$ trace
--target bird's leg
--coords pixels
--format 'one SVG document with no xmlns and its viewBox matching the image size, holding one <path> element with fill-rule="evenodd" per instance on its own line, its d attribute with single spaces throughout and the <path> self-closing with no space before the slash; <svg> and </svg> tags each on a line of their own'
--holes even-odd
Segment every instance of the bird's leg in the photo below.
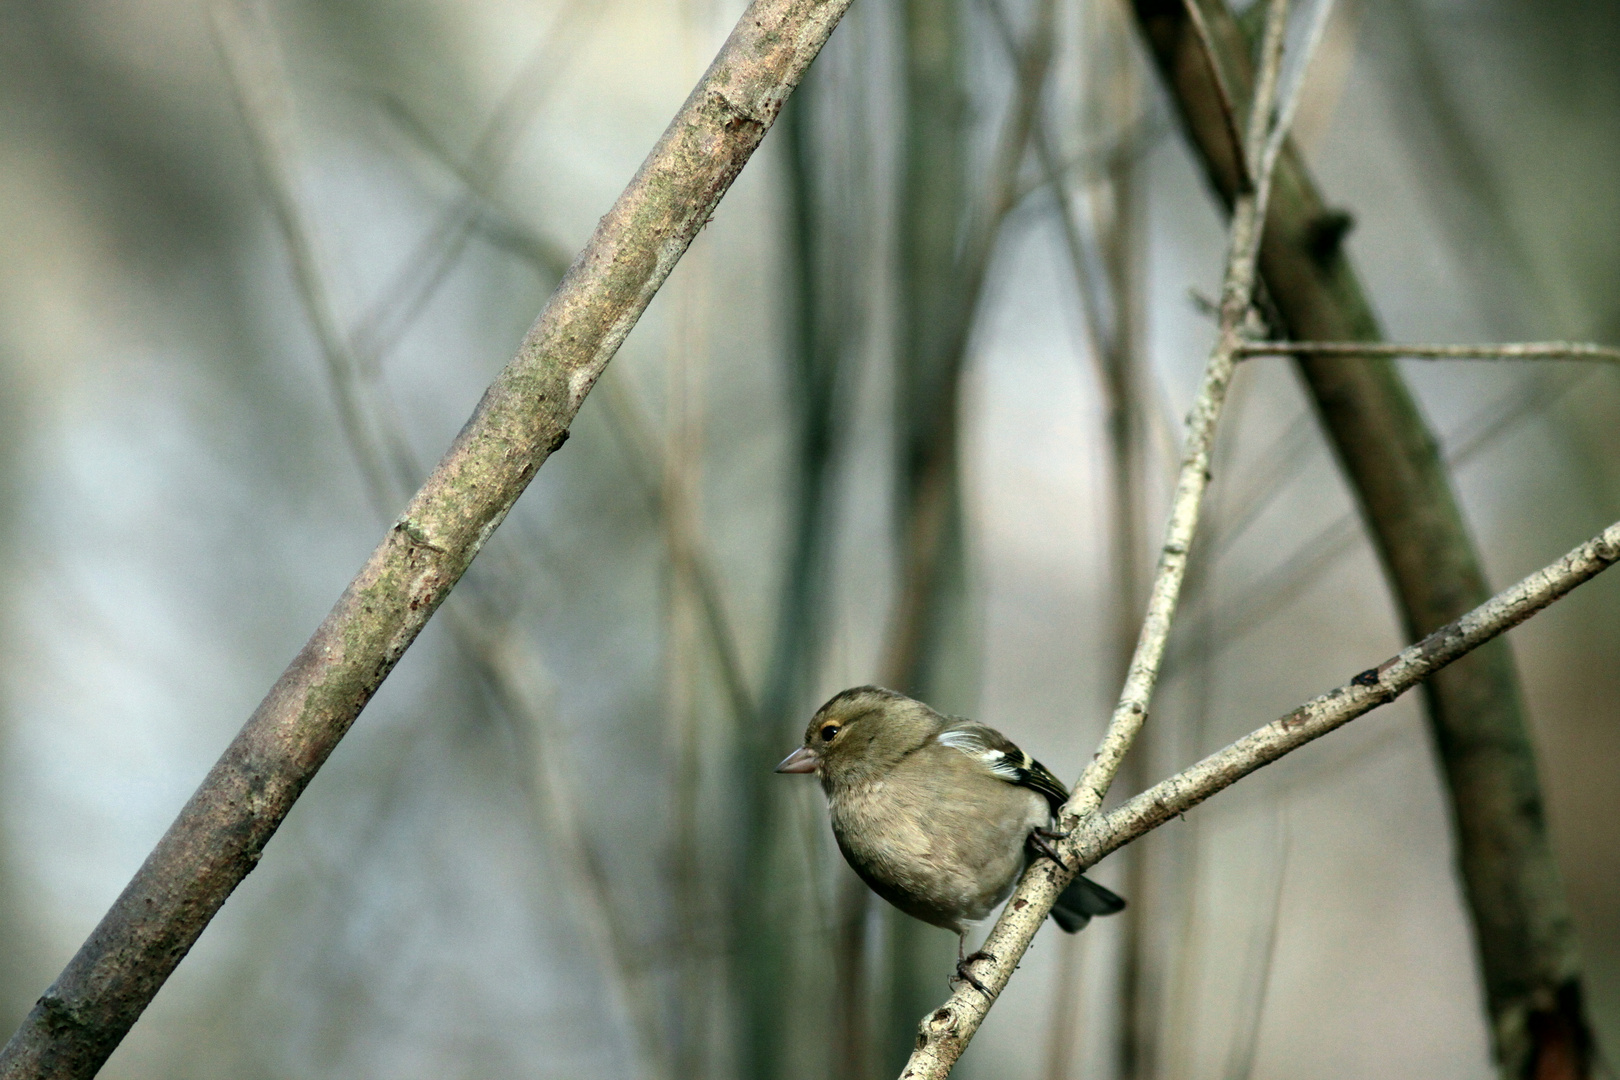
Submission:
<svg viewBox="0 0 1620 1080">
<path fill-rule="evenodd" d="M 956 976 L 988 998 L 992 996 L 988 988 L 968 970 L 969 965 L 981 960 L 996 963 L 996 957 L 982 949 L 963 957 L 965 945 L 965 932 L 959 935 L 958 960 L 956 967 Z"/>
<path fill-rule="evenodd" d="M 1065 839 L 1069 834 L 1040 828 L 1036 828 L 1029 834 L 1028 843 L 1038 854 L 1050 859 L 1066 869 L 1066 864 L 1050 841 Z"/>
</svg>

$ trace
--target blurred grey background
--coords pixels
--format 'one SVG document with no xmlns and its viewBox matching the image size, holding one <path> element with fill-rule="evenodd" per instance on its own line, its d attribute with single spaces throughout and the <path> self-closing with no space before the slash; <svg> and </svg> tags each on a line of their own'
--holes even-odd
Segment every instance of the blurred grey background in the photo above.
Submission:
<svg viewBox="0 0 1620 1080">
<path fill-rule="evenodd" d="M 207 4 L 166 0 L 0 1 L 0 677 L 0 1018 L 13 1025 L 63 965 L 398 511 L 367 494 L 266 168 L 299 212 L 323 300 L 363 368 L 363 387 L 418 464 L 441 453 L 742 10 L 737 0 L 273 0 L 259 24 L 261 113 L 240 107 Z M 440 617 L 412 650 L 103 1075 L 111 1077 L 527 1077 L 739 1074 L 722 913 L 736 872 L 730 713 L 700 594 L 672 551 L 701 549 L 752 693 L 766 680 L 792 528 L 794 284 L 790 160 L 774 131 L 613 364 L 616 409 L 601 388 L 469 579 L 501 613 L 501 665 L 527 695 L 517 709 Z M 961 401 L 965 600 L 949 705 L 1000 727 L 1066 779 L 1077 776 L 1116 694 L 1105 436 L 1092 342 L 1056 199 L 1089 230 L 1109 229 L 1110 183 L 1135 184 L 1145 410 L 1144 540 L 1159 530 L 1176 437 L 1213 330 L 1190 292 L 1217 293 L 1225 230 L 1121 8 L 1089 0 L 1060 4 L 1059 53 L 1043 103 L 1068 181 L 1057 198 L 1030 160 L 976 311 Z M 1158 1078 L 1490 1076 L 1486 1026 L 1431 748 L 1414 699 L 1404 699 L 1282 762 L 1149 838 L 1143 950 Z M 1483 0 L 1339 0 L 1301 108 L 1297 134 L 1329 199 L 1355 216 L 1349 248 L 1393 340 L 1620 339 L 1620 14 L 1611 3 Z M 1140 768 L 1150 782 L 1385 657 L 1402 645 L 1380 569 L 1355 524 L 1349 494 L 1283 361 L 1255 359 L 1241 369 L 1219 447 L 1211 520 Z M 894 308 L 900 125 L 896 5 L 858 0 L 801 94 L 820 166 L 829 307 L 844 360 L 821 645 L 784 738 L 833 690 L 876 679 L 895 589 Z M 1574 365 L 1408 364 L 1404 368 L 1442 440 L 1494 586 L 1504 586 L 1620 516 L 1620 372 Z M 1610 1060 L 1620 1039 L 1620 581 L 1607 577 L 1515 631 L 1554 835 L 1584 951 L 1592 1017 Z M 1118 1075 L 1120 930 L 1103 922 L 1071 942 L 1044 932 L 961 1068 L 1006 1078 Z M 824 949 L 844 876 L 812 783 L 779 776 L 781 856 L 806 868 L 789 902 L 805 928 L 783 951 Z M 967 3 L 967 117 L 987 160 L 1011 93 L 1012 66 L 983 3 Z M 811 968 L 818 1005 L 783 1021 L 783 1075 L 827 1075 L 831 988 Z M 1096 166 L 1128 134 L 1129 170 Z"/>
</svg>

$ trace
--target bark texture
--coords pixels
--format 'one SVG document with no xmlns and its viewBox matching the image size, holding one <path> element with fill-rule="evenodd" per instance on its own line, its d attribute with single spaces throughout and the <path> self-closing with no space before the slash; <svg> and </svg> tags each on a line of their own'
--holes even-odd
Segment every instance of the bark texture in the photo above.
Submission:
<svg viewBox="0 0 1620 1080">
<path fill-rule="evenodd" d="M 1497 1054 L 1505 1077 L 1572 1078 L 1590 1075 L 1590 1036 L 1581 1005 L 1579 959 L 1562 884 L 1549 844 L 1535 759 L 1513 660 L 1505 642 L 1495 642 L 1469 655 L 1425 684 L 1425 698 L 1455 822 L 1458 861 L 1485 982 Z M 1416 640 L 1484 600 L 1490 593 L 1435 441 L 1391 359 L 1299 356 L 1295 362 L 1352 487 L 1390 581 L 1407 635 Z M 1297 150 L 1290 144 L 1279 162 L 1260 257 L 1261 275 L 1286 332 L 1298 340 L 1375 341 L 1383 335 L 1341 244 L 1352 220 L 1325 205 Z M 1137 19 L 1213 186 L 1228 207 L 1239 189 L 1237 164 L 1223 98 L 1248 101 L 1252 80 L 1249 46 L 1228 9 L 1214 0 L 1134 0 Z M 1201 15 L 1208 37 L 1202 42 L 1188 8 Z"/>
<path fill-rule="evenodd" d="M 291 806 L 549 455 L 561 446 L 588 391 L 759 143 L 850 0 L 756 0 L 557 289 L 512 360 L 497 378 L 450 449 L 315 633 L 239 733 L 115 904 L 0 1054 L 0 1078 L 89 1077 L 99 1069 L 240 881 L 249 873 Z"/>
</svg>

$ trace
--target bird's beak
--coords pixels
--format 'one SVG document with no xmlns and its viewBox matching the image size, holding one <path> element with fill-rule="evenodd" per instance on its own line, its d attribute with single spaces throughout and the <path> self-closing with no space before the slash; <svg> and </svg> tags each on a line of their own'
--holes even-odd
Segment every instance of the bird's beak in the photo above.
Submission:
<svg viewBox="0 0 1620 1080">
<path fill-rule="evenodd" d="M 778 773 L 812 773 L 816 771 L 820 763 L 819 755 L 809 747 L 801 746 L 790 754 L 773 770 Z"/>
</svg>

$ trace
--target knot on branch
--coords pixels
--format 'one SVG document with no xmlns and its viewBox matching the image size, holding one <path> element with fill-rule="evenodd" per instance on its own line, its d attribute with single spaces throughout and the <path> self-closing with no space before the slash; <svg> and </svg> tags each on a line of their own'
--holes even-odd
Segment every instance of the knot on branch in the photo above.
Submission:
<svg viewBox="0 0 1620 1080">
<path fill-rule="evenodd" d="M 760 115 L 745 105 L 734 100 L 718 89 L 710 91 L 709 98 L 716 109 L 724 115 L 723 126 L 729 131 L 738 131 L 750 126 L 758 129 L 761 136 L 774 117 L 770 115 Z"/>
<path fill-rule="evenodd" d="M 956 1014 L 947 1006 L 925 1016 L 919 1025 L 913 1051 L 922 1051 L 932 1043 L 957 1035 Z M 909 1065 L 900 1080 L 905 1080 L 915 1074 Z"/>
<path fill-rule="evenodd" d="M 1570 978 L 1555 987 L 1543 986 L 1535 988 L 1520 1004 L 1525 1011 L 1515 1016 L 1513 1010 L 1498 1019 L 1498 1052 L 1503 1063 L 1517 1074 L 1525 1076 L 1562 1075 L 1589 1075 L 1595 1052 L 1593 1036 L 1586 1017 L 1580 982 L 1577 978 Z"/>
<path fill-rule="evenodd" d="M 1325 268 L 1341 253 L 1343 241 L 1354 227 L 1355 220 L 1352 214 L 1342 209 L 1324 209 L 1306 224 L 1304 238 L 1306 251 L 1319 268 Z"/>
<path fill-rule="evenodd" d="M 448 553 L 446 548 L 433 542 L 430 538 L 425 527 L 410 515 L 404 515 L 396 522 L 394 528 L 415 545 L 443 554 Z"/>
<path fill-rule="evenodd" d="M 916 1049 L 921 1050 L 932 1041 L 955 1036 L 958 1032 L 958 1017 L 950 1007 L 943 1007 L 928 1015 L 919 1026 L 916 1044 Z"/>
</svg>

